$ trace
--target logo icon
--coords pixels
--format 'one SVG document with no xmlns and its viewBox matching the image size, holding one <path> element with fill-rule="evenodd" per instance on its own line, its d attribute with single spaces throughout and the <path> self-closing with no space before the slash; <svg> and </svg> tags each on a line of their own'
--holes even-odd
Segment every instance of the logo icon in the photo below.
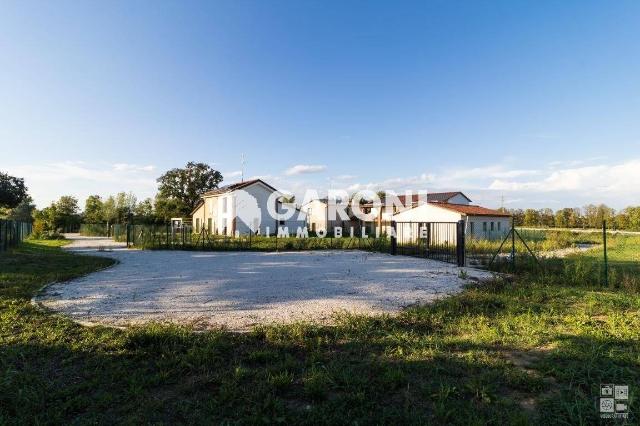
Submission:
<svg viewBox="0 0 640 426">
<path fill-rule="evenodd" d="M 629 390 L 628 385 L 601 384 L 600 388 L 599 409 L 601 418 L 628 418 L 629 412 L 629 407 L 628 403 L 629 397 Z"/>
<path fill-rule="evenodd" d="M 614 398 L 617 400 L 628 400 L 628 386 L 626 385 L 615 385 L 615 394 Z"/>
<path fill-rule="evenodd" d="M 615 386 L 610 384 L 600 385 L 600 396 L 603 397 L 613 397 L 614 387 Z"/>
<path fill-rule="evenodd" d="M 600 412 L 603 413 L 613 413 L 614 411 L 614 399 L 612 398 L 600 398 Z"/>
<path fill-rule="evenodd" d="M 236 207 L 237 217 L 241 223 L 237 225 L 240 227 L 249 229 L 253 233 L 257 232 L 260 228 L 262 216 L 262 212 L 255 197 L 247 191 L 241 190 L 236 191 Z"/>
</svg>

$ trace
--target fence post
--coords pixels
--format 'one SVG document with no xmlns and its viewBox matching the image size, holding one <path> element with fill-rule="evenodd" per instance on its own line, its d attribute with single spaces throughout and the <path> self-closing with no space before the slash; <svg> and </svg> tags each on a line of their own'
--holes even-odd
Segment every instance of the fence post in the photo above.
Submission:
<svg viewBox="0 0 640 426">
<path fill-rule="evenodd" d="M 608 287 L 608 268 L 607 247 L 607 239 L 606 224 L 606 220 L 603 220 L 602 225 L 603 238 L 604 260 L 604 282 L 606 287 Z"/>
<path fill-rule="evenodd" d="M 457 263 L 459 267 L 465 266 L 465 229 L 464 222 L 465 221 L 461 220 L 457 222 L 456 237 Z"/>
<path fill-rule="evenodd" d="M 511 253 L 511 257 L 512 269 L 514 272 L 516 268 L 515 249 L 515 218 L 516 217 L 512 216 L 512 221 L 511 238 L 512 242 Z"/>
<path fill-rule="evenodd" d="M 396 235 L 397 226 L 396 221 L 391 221 L 392 232 L 391 233 L 391 254 L 396 256 L 397 252 L 397 233 Z"/>
</svg>

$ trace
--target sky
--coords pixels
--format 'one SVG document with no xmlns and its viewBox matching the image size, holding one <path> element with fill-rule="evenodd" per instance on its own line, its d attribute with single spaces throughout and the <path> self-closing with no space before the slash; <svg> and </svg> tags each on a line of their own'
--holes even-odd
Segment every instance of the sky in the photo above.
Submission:
<svg viewBox="0 0 640 426">
<path fill-rule="evenodd" d="M 75 195 L 82 204 L 88 195 L 132 191 L 141 199 L 156 194 L 156 178 L 167 170 L 194 161 L 207 163 L 223 174 L 225 184 L 240 180 L 241 154 L 245 154 L 244 178 L 260 177 L 277 188 L 299 194 L 308 189 L 462 191 L 480 206 L 516 208 L 571 207 L 603 202 L 617 209 L 640 202 L 640 1 L 420 1 L 231 1 L 46 2 L 2 1 L 0 17 L 0 170 L 23 178 L 40 209 L 62 195 Z"/>
</svg>

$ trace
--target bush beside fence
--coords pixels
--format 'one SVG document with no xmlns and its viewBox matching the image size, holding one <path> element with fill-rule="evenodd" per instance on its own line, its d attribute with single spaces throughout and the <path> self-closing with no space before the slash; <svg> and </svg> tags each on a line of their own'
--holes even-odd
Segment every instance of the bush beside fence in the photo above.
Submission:
<svg viewBox="0 0 640 426">
<path fill-rule="evenodd" d="M 17 245 L 32 233 L 32 223 L 28 222 L 21 222 L 17 221 L 0 219 L 0 251 L 5 251 Z"/>
</svg>

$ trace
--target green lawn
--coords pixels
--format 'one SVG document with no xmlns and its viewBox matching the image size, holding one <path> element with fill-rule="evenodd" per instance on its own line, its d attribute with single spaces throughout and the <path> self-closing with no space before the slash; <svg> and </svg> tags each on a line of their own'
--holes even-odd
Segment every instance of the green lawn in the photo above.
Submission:
<svg viewBox="0 0 640 426">
<path fill-rule="evenodd" d="M 605 289 L 592 286 L 590 280 L 566 279 L 573 270 L 568 266 L 562 272 L 528 275 L 467 290 L 461 294 L 429 306 L 409 309 L 397 317 L 340 316 L 335 327 L 321 327 L 308 324 L 259 328 L 245 335 L 219 331 L 195 333 L 186 328 L 155 325 L 125 330 L 82 327 L 62 317 L 33 308 L 28 299 L 46 282 L 71 278 L 110 265 L 108 260 L 62 253 L 55 243 L 32 242 L 0 257 L 0 423 L 245 423 L 303 423 L 398 424 L 402 423 L 503 424 L 588 424 L 598 422 L 596 403 L 600 383 L 630 384 L 632 413 L 628 423 L 636 423 L 640 417 L 640 309 L 640 295 L 629 287 Z M 625 246 L 617 248 L 632 258 L 638 251 Z"/>
</svg>

